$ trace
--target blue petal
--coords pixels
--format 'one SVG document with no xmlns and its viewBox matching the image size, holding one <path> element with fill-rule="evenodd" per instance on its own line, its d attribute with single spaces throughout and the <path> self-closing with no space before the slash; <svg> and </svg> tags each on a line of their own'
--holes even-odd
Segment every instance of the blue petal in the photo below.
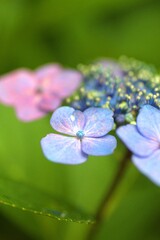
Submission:
<svg viewBox="0 0 160 240">
<path fill-rule="evenodd" d="M 120 138 L 131 151 L 135 154 L 139 156 L 145 157 L 149 155 L 154 151 L 159 148 L 159 143 L 155 141 L 147 139 L 139 133 L 137 127 L 133 125 L 129 124 L 128 125 L 120 127 L 117 130 L 117 134 Z"/>
<path fill-rule="evenodd" d="M 133 156 L 132 160 L 133 162 L 140 171 L 155 183 L 155 184 L 160 185 L 160 149 L 156 151 L 153 154 L 146 158 L 142 158 L 135 156 Z"/>
<path fill-rule="evenodd" d="M 109 135 L 104 137 L 98 138 L 90 138 L 84 137 L 82 141 L 82 151 L 89 155 L 99 156 L 112 154 L 117 145 L 117 142 L 114 136 Z"/>
<path fill-rule="evenodd" d="M 74 136 L 75 136 L 78 131 L 83 129 L 85 122 L 85 118 L 84 114 L 80 111 L 75 111 L 73 108 L 69 107 L 60 107 L 54 112 L 51 118 L 51 120 L 50 122 L 52 127 L 57 131 L 62 133 L 67 134 Z"/>
<path fill-rule="evenodd" d="M 160 142 L 160 110 L 159 110 L 155 108 L 150 105 L 145 105 L 140 111 L 140 112 L 137 118 L 137 126 L 142 135 L 150 139 L 157 140 L 157 141 L 159 140 Z"/>
<path fill-rule="evenodd" d="M 108 109 L 98 108 L 91 107 L 84 111 L 84 113 L 86 120 L 86 124 L 84 128 L 85 135 L 89 137 L 100 137 L 105 135 L 110 131 L 112 130 L 114 122 L 112 116 L 113 116 L 113 112 L 112 111 Z"/>
<path fill-rule="evenodd" d="M 43 152 L 47 159 L 54 162 L 66 164 L 79 164 L 85 162 L 87 159 L 87 155 L 81 151 L 81 141 L 73 137 L 69 137 L 63 136 L 56 134 L 49 134 L 41 140 L 41 144 Z"/>
</svg>

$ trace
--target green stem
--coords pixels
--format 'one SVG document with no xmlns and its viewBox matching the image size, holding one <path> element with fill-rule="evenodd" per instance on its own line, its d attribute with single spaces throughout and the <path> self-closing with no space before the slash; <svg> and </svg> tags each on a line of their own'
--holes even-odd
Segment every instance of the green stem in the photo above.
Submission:
<svg viewBox="0 0 160 240">
<path fill-rule="evenodd" d="M 127 165 L 129 161 L 131 156 L 131 153 L 128 149 L 127 151 L 120 163 L 119 167 L 116 173 L 111 185 L 109 189 L 106 193 L 99 206 L 95 215 L 95 222 L 91 227 L 88 235 L 87 236 L 87 240 L 91 240 L 94 239 L 98 232 L 102 222 L 103 222 L 104 215 L 104 213 L 106 218 L 106 215 L 110 200 L 112 197 L 115 191 L 118 187 L 119 186 L 127 168 Z"/>
</svg>

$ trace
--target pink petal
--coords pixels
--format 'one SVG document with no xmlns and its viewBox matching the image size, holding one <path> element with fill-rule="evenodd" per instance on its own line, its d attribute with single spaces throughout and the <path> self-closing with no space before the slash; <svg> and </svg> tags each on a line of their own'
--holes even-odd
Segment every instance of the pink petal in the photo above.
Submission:
<svg viewBox="0 0 160 240">
<path fill-rule="evenodd" d="M 0 79 L 0 101 L 1 101 L 5 104 L 10 105 L 14 105 L 22 99 L 25 94 L 27 96 L 33 94 L 34 88 L 35 90 L 36 84 L 35 77 L 33 73 L 27 70 L 18 70 L 16 71 L 11 73 L 3 76 Z"/>
<path fill-rule="evenodd" d="M 54 81 L 57 76 L 58 75 L 60 74 L 62 70 L 61 71 L 61 67 L 57 64 L 50 64 L 46 65 L 41 67 L 42 68 L 37 69 L 35 73 L 38 80 L 38 86 L 44 91 L 42 92 L 46 92 L 49 93 L 47 92 L 53 93 L 54 85 Z M 54 93 L 55 95 L 55 92 Z"/>
<path fill-rule="evenodd" d="M 47 64 L 49 65 L 45 65 L 37 69 L 36 72 L 35 72 L 38 78 L 41 79 L 45 78 L 47 75 L 47 77 L 51 77 L 56 76 L 60 71 L 61 73 L 61 69 L 60 65 L 56 64 Z"/>
<path fill-rule="evenodd" d="M 58 97 L 52 94 L 43 94 L 41 97 L 41 98 L 38 104 L 38 109 L 39 107 L 42 111 L 46 111 L 46 112 L 55 110 L 56 108 L 60 106 L 61 102 L 61 99 Z"/>
<path fill-rule="evenodd" d="M 37 100 L 36 98 L 31 96 L 32 97 L 24 98 L 19 102 L 20 103 L 16 105 L 16 113 L 18 118 L 23 121 L 26 122 L 32 121 L 40 118 L 44 116 L 45 114 L 46 116 L 46 112 L 43 111 L 37 107 Z"/>
<path fill-rule="evenodd" d="M 54 80 L 54 89 L 53 89 L 56 94 L 57 92 L 57 95 L 63 98 L 65 98 L 71 95 L 79 86 L 81 82 L 82 78 L 81 74 L 79 72 L 71 70 L 62 70 L 60 74 L 58 74 L 56 78 Z"/>
<path fill-rule="evenodd" d="M 79 72 L 70 70 L 65 70 L 62 68 L 57 64 L 49 64 L 51 65 L 47 65 L 37 70 L 36 73 L 38 80 L 39 84 L 39 88 L 42 89 L 43 92 L 47 94 L 49 93 L 52 94 L 59 96 L 60 98 L 64 98 L 69 96 L 76 90 L 79 85 L 81 81 L 82 76 L 81 75 Z"/>
</svg>

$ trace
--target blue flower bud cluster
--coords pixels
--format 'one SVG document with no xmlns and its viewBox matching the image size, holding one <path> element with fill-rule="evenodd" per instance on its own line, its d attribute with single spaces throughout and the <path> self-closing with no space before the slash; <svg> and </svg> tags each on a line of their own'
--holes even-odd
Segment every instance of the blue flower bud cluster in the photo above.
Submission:
<svg viewBox="0 0 160 240">
<path fill-rule="evenodd" d="M 107 108 L 111 109 L 114 113 L 114 117 L 116 125 L 123 125 L 126 123 L 134 123 L 140 108 L 148 104 L 160 109 L 160 76 L 155 68 L 140 61 L 134 59 L 130 59 L 126 57 L 122 57 L 119 61 L 116 62 L 111 60 L 98 62 L 88 66 L 80 66 L 80 69 L 84 77 L 83 85 L 81 86 L 80 90 L 76 93 L 72 99 L 68 99 L 68 104 L 70 101 L 70 105 L 75 108 L 83 111 L 90 107 L 98 107 Z"/>
</svg>

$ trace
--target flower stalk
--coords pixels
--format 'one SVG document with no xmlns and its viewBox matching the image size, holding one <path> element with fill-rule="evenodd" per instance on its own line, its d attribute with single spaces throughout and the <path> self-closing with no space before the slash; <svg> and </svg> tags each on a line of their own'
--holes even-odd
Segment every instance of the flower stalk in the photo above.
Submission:
<svg viewBox="0 0 160 240">
<path fill-rule="evenodd" d="M 124 176 L 131 156 L 131 153 L 128 149 L 120 163 L 119 167 L 117 171 L 109 189 L 104 196 L 99 206 L 95 215 L 95 222 L 91 227 L 87 236 L 87 240 L 92 240 L 95 238 L 99 231 L 104 218 L 104 214 L 106 218 L 106 216 L 108 207 L 109 207 L 109 203 L 113 195 L 119 186 Z"/>
</svg>

